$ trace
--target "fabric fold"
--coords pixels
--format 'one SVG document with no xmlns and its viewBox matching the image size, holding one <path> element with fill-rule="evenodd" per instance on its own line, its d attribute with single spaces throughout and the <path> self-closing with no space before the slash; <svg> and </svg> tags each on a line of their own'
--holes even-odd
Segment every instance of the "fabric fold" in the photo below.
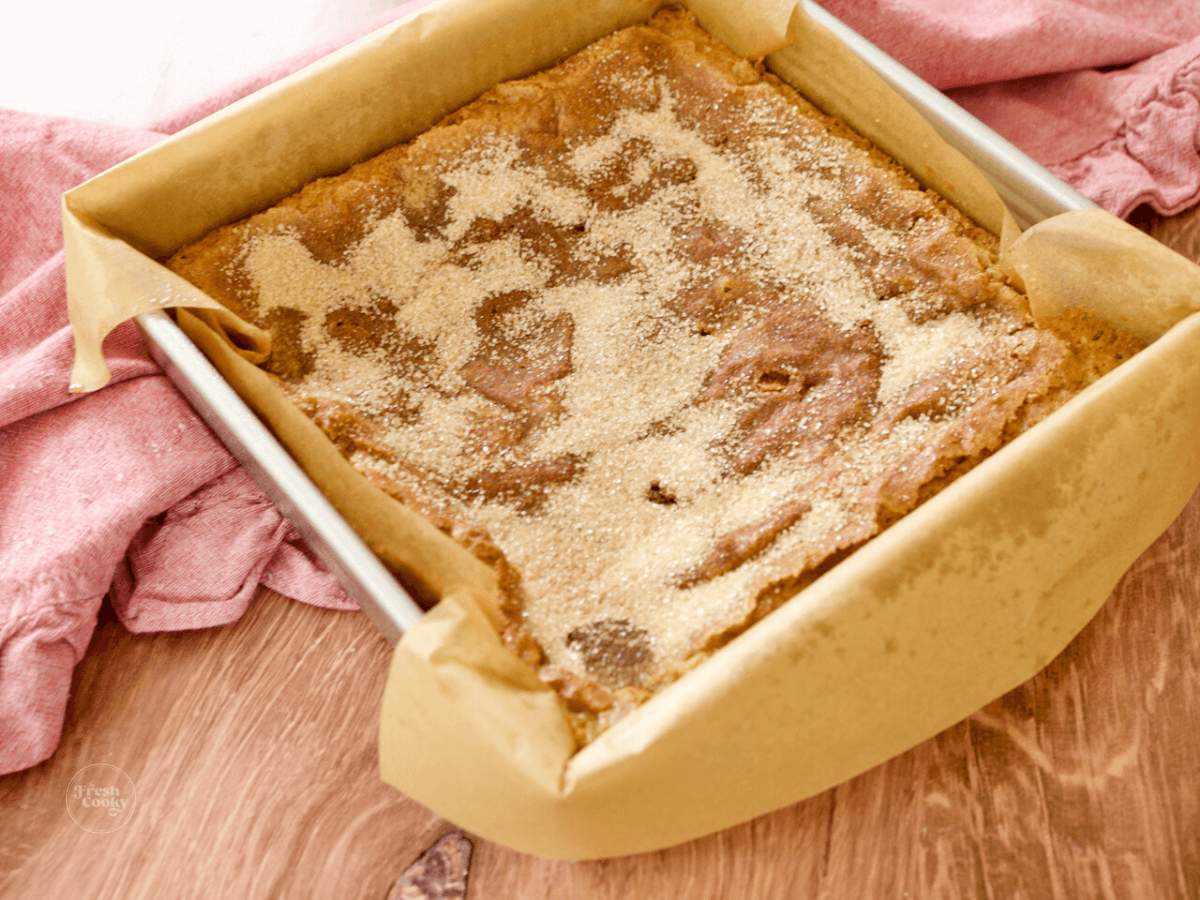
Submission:
<svg viewBox="0 0 1200 900">
<path fill-rule="evenodd" d="M 1123 217 L 1145 202 L 1165 216 L 1178 213 L 1200 200 L 1200 37 L 1127 68 L 1105 72 L 1094 69 L 949 91 L 951 98 L 1111 213 Z"/>
<path fill-rule="evenodd" d="M 125 565 L 118 570 L 110 596 L 119 619 L 128 630 L 138 633 L 221 626 L 238 620 L 244 614 L 261 583 L 285 595 L 331 609 L 356 609 L 328 573 L 313 571 L 319 567 L 314 558 L 304 557 L 309 571 L 297 570 L 303 564 L 288 555 L 284 545 L 298 543 L 298 536 L 241 468 L 234 468 L 210 482 L 145 525 L 129 544 Z M 287 571 L 272 576 L 278 558 Z M 211 535 L 224 535 L 220 544 L 212 540 Z"/>
<path fill-rule="evenodd" d="M 0 217 L 0 409 L 0 713 L 0 774 L 27 768 L 51 755 L 60 738 L 72 670 L 85 653 L 102 599 L 122 571 L 136 576 L 121 596 L 125 622 L 134 630 L 175 630 L 229 623 L 241 617 L 260 583 L 278 566 L 275 590 L 335 610 L 355 607 L 314 557 L 293 547 L 294 533 L 150 359 L 132 322 L 120 327 L 104 343 L 113 378 L 111 389 L 85 397 L 67 391 L 74 346 L 66 313 L 64 265 L 59 218 L 61 192 L 162 137 L 90 124 L 3 112 L 0 116 L 0 164 L 4 186 L 17 193 L 16 216 Z M 172 527 L 153 547 L 135 543 L 146 522 L 162 516 Z"/>
<path fill-rule="evenodd" d="M 1194 205 L 1200 196 L 1200 38 L 1168 54 L 1132 68 L 1131 72 L 1145 78 L 1134 82 L 1141 90 L 1126 92 L 1129 98 L 1123 121 L 1114 136 L 1090 152 L 1051 168 L 1055 173 L 1114 214 L 1124 217 L 1141 204 L 1148 204 L 1162 215 L 1174 215 Z"/>
<path fill-rule="evenodd" d="M 48 600 L 38 605 L 34 614 L 28 618 L 0 621 L 0 775 L 29 767 L 49 757 L 60 741 L 74 667 L 85 651 L 94 630 L 103 595 L 79 596 L 62 605 Z"/>
<path fill-rule="evenodd" d="M 819 4 L 933 85 L 945 89 L 1086 69 L 1128 65 L 1167 50 L 1200 35 L 1200 7 L 1191 0 L 977 0 L 972 4 L 954 0 L 822 0 Z"/>
<path fill-rule="evenodd" d="M 940 0 L 823 0 L 822 5 L 917 73 L 1109 212 L 1122 217 L 1144 202 L 1163 215 L 1177 214 L 1200 199 L 1200 156 L 1197 151 L 1196 60 L 1200 53 L 1200 7 L 1188 0 L 990 0 L 970 5 Z"/>
</svg>

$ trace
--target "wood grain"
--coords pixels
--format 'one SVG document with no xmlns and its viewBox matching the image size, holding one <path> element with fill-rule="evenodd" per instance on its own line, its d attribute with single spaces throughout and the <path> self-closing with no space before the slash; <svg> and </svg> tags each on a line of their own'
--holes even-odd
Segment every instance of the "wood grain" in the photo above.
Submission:
<svg viewBox="0 0 1200 900">
<path fill-rule="evenodd" d="M 1200 898 L 1200 493 L 1174 524 L 1134 565 L 1092 623 L 1038 676 L 932 740 L 828 792 L 715 835 L 658 853 L 594 862 L 546 861 L 476 840 L 467 897 L 593 900 L 634 897 L 787 898 Z M 316 610 L 264 593 L 244 620 L 223 630 L 132 636 L 111 619 L 103 621 L 75 678 L 62 746 L 51 760 L 29 771 L 0 778 L 0 898 L 384 898 L 407 866 L 452 826 L 379 781 L 374 740 L 389 650 L 363 615 Z M 67 814 L 64 791 L 77 770 L 97 762 L 120 766 L 137 786 L 138 807 L 128 824 L 109 834 L 86 833 Z M 1166 243 L 1200 256 L 1200 212 L 1165 222 L 1149 216 L 1140 223 Z"/>
<path fill-rule="evenodd" d="M 602 862 L 555 863 L 513 853 L 490 844 L 480 846 L 472 873 L 474 897 L 611 898 L 642 896 L 793 898 L 1197 898 L 1200 889 L 1200 492 L 1169 531 L 1135 564 L 1090 626 L 1041 674 L 965 721 L 893 760 L 816 797 L 725 832 L 659 853 Z"/>
<path fill-rule="evenodd" d="M 384 784 L 377 775 L 376 720 L 390 649 L 363 615 L 320 611 L 265 593 L 241 623 L 223 629 L 156 635 L 129 635 L 113 620 L 101 625 L 75 677 L 63 743 L 50 762 L 0 780 L 0 896 L 7 898 L 139 897 L 383 897 L 400 872 L 447 827 L 440 819 Z M 65 788 L 77 769 L 96 763 L 115 765 L 127 773 L 137 788 L 137 809 L 128 824 L 109 834 L 92 834 L 75 825 L 66 812 Z"/>
</svg>

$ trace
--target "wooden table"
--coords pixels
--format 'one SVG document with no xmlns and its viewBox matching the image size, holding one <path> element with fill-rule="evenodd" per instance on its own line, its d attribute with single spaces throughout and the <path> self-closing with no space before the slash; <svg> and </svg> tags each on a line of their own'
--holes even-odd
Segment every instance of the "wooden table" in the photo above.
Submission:
<svg viewBox="0 0 1200 900">
<path fill-rule="evenodd" d="M 541 860 L 476 839 L 467 890 L 468 898 L 833 898 L 1200 898 L 1200 495 L 1135 565 L 1088 628 L 1040 675 L 939 736 L 835 789 L 740 826 L 663 852 L 605 861 L 572 863 Z M 317 610 L 263 592 L 242 622 L 226 628 L 174 634 L 131 635 L 106 614 L 75 676 L 62 744 L 53 758 L 32 770 L 0 778 L 0 898 L 367 898 L 383 900 L 405 869 L 453 826 L 379 781 L 375 725 L 390 650 L 363 615 Z M 81 768 L 99 763 L 120 768 L 136 786 L 136 807 L 123 826 L 109 833 L 87 832 L 68 815 L 66 789 Z M 1144 216 L 1139 224 L 1194 258 L 1200 258 L 1200 214 L 1165 221 Z M 143 121 L 183 100 L 157 96 L 111 120 Z M 307 0 L 299 9 L 353 6 L 337 0 Z M 363 18 L 375 1 L 360 3 Z"/>
<path fill-rule="evenodd" d="M 1177 521 L 1137 562 L 1093 621 L 1043 673 L 944 733 L 875 769 L 818 796 L 718 834 L 661 852 L 596 862 L 549 862 L 475 839 L 468 898 L 613 898 L 674 896 L 691 898 L 1200 898 L 1200 492 Z M 452 826 L 379 780 L 375 724 L 390 650 L 363 615 L 316 610 L 264 592 L 241 622 L 226 628 L 173 634 L 132 635 L 107 616 L 75 674 L 63 743 L 51 761 L 0 780 L 0 896 L 7 898 L 383 898 L 408 865 Z M 135 783 L 138 804 L 125 825 L 109 833 L 92 833 L 75 824 L 66 808 L 66 786 L 82 767 L 97 764 L 117 766 Z M 1200 248 L 1200 213 L 1170 221 L 1145 216 L 1141 224 L 1188 253 Z"/>
</svg>

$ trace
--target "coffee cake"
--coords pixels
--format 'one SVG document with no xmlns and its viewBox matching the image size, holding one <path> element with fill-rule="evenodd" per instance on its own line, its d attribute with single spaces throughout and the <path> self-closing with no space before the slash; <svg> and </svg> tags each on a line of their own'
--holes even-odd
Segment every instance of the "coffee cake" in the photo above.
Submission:
<svg viewBox="0 0 1200 900">
<path fill-rule="evenodd" d="M 1081 315 L 1037 326 L 997 266 L 996 241 L 840 122 L 826 117 L 772 75 L 714 41 L 683 11 L 672 8 L 596 43 L 551 70 L 498 86 L 426 133 L 179 251 L 167 264 L 239 315 L 271 331 L 273 351 L 264 366 L 363 474 L 501 569 L 506 642 L 562 694 L 581 742 L 671 681 L 1137 349 L 1136 343 Z"/>
</svg>

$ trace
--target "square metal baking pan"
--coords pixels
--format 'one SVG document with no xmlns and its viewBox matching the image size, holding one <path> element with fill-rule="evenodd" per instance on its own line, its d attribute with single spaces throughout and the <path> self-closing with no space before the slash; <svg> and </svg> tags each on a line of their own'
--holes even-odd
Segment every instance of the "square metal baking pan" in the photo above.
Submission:
<svg viewBox="0 0 1200 900">
<path fill-rule="evenodd" d="M 389 642 L 394 643 L 423 613 L 411 596 L 359 538 L 266 427 L 165 313 L 152 311 L 136 318 L 153 357 L 183 394 L 355 600 Z M 927 119 L 947 143 L 965 154 L 991 181 L 1022 228 L 1056 214 L 1096 206 L 941 93 L 810 0 L 803 0 L 804 9 L 812 19 L 832 31 L 860 58 Z"/>
</svg>

